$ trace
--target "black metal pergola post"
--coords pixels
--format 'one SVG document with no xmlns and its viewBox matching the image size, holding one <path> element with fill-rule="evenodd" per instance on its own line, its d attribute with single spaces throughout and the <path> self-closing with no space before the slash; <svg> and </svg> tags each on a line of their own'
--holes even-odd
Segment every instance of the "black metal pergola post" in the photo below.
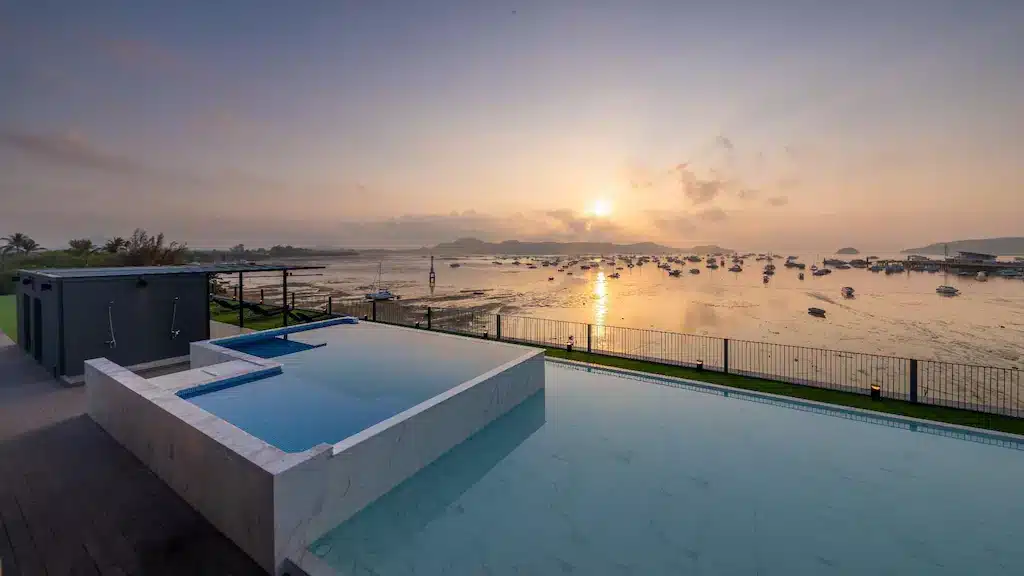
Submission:
<svg viewBox="0 0 1024 576">
<path fill-rule="evenodd" d="M 239 306 L 238 324 L 240 328 L 244 328 L 244 305 L 245 307 L 244 295 L 243 272 L 240 271 L 238 275 L 238 292 L 239 296 L 238 300 Z"/>
<path fill-rule="evenodd" d="M 288 271 L 286 270 L 282 272 L 282 294 L 283 326 L 288 327 L 288 315 L 289 311 L 288 300 Z"/>
</svg>

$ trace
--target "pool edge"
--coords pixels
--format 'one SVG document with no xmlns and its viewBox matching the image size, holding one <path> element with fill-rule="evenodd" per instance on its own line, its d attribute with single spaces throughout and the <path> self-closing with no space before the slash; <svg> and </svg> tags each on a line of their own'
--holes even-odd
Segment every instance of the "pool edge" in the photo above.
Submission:
<svg viewBox="0 0 1024 576">
<path fill-rule="evenodd" d="M 727 393 L 731 396 L 745 396 L 769 399 L 785 404 L 797 406 L 807 406 L 834 412 L 858 415 L 873 420 L 902 423 L 950 432 L 967 434 L 978 437 L 1010 442 L 1024 445 L 1024 435 L 972 427 L 852 407 L 740 388 L 696 380 L 597 364 L 562 358 L 547 358 L 546 360 L 555 364 L 563 364 L 605 372 L 625 374 L 649 379 L 683 383 L 692 386 Z"/>
</svg>

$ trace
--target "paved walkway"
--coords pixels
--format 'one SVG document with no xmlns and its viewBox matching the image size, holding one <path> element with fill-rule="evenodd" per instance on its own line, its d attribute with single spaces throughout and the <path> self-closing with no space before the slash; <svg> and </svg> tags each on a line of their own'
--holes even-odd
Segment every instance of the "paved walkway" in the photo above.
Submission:
<svg viewBox="0 0 1024 576">
<path fill-rule="evenodd" d="M 228 575 L 265 574 L 246 555 L 191 508 L 132 455 L 121 447 L 85 414 L 85 387 L 66 388 L 57 383 L 0 333 L 0 444 L 0 559 L 2 576 L 83 574 Z"/>
</svg>

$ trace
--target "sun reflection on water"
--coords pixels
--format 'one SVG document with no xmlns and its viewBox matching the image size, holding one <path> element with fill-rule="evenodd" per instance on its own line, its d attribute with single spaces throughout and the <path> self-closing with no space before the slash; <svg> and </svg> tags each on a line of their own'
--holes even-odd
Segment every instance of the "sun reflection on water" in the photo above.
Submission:
<svg viewBox="0 0 1024 576">
<path fill-rule="evenodd" d="M 595 330 L 596 332 L 595 337 L 603 337 L 605 329 L 604 327 L 608 309 L 608 294 L 607 277 L 603 271 L 598 271 L 593 283 L 594 317 Z"/>
</svg>

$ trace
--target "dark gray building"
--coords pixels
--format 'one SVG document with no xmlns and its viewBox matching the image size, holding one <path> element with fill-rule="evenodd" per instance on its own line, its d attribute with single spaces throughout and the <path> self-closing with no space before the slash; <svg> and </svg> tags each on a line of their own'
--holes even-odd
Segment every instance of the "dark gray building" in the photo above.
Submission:
<svg viewBox="0 0 1024 576">
<path fill-rule="evenodd" d="M 74 381 L 84 374 L 84 360 L 105 357 L 125 367 L 153 364 L 188 356 L 190 342 L 208 339 L 210 334 L 209 293 L 209 278 L 211 274 L 282 271 L 303 267 L 250 264 L 216 264 L 210 265 L 20 270 L 17 276 L 18 343 L 56 378 Z"/>
</svg>

